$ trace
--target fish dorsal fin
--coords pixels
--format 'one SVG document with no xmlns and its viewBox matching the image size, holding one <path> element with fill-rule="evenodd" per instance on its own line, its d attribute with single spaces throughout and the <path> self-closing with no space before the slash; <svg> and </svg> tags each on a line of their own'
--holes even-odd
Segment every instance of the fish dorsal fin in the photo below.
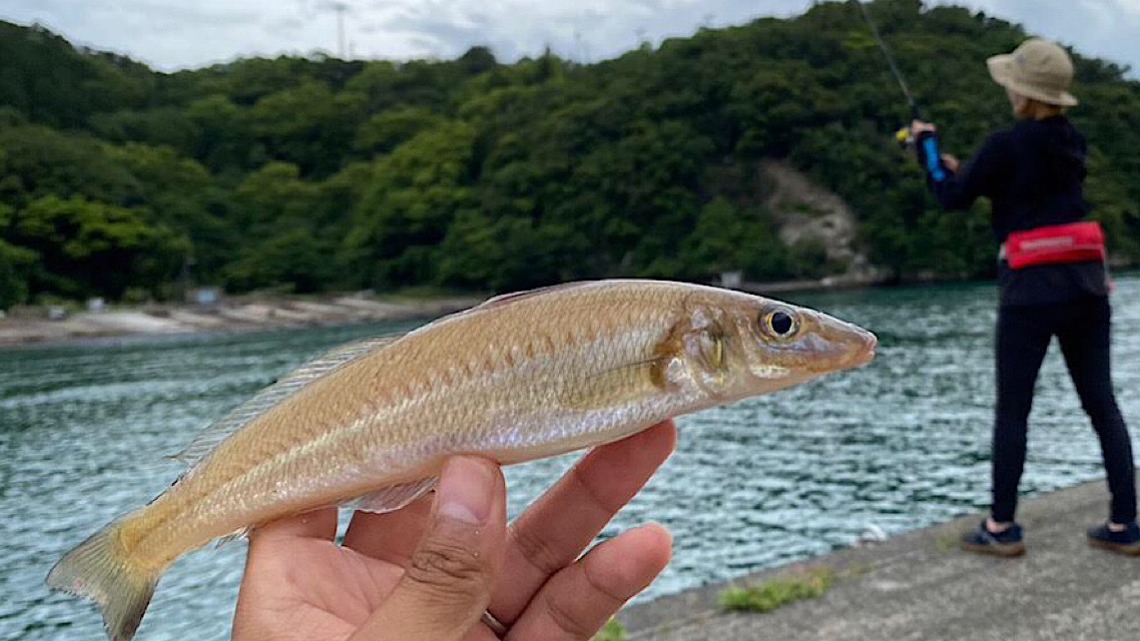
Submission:
<svg viewBox="0 0 1140 641">
<path fill-rule="evenodd" d="M 343 365 L 396 341 L 401 336 L 386 336 L 379 338 L 372 338 L 340 346 L 292 371 L 261 391 L 198 434 L 184 450 L 170 457 L 192 467 L 199 462 L 220 443 L 256 418 L 308 385 Z"/>
<path fill-rule="evenodd" d="M 434 489 L 438 482 L 438 477 L 428 477 L 414 482 L 386 487 L 365 495 L 345 504 L 346 506 L 356 510 L 377 513 L 384 513 L 394 511 L 406 506 Z"/>
<path fill-rule="evenodd" d="M 461 318 L 474 314 L 503 306 L 540 294 L 563 289 L 569 289 L 586 285 L 590 281 L 580 281 L 560 284 L 498 295 L 490 298 L 472 307 L 443 316 L 410 332 L 410 334 L 417 334 Z"/>
<path fill-rule="evenodd" d="M 499 307 L 538 295 L 566 289 L 571 289 L 587 285 L 591 281 L 580 281 L 553 285 L 515 292 L 503 294 L 490 298 L 470 310 L 472 311 L 485 310 L 491 308 Z"/>
</svg>

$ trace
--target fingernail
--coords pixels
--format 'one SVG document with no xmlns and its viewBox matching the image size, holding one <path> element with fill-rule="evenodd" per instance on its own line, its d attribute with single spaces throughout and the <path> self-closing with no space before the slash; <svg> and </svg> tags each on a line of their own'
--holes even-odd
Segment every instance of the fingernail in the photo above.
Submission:
<svg viewBox="0 0 1140 641">
<path fill-rule="evenodd" d="M 440 516 L 473 525 L 486 522 L 490 514 L 494 489 L 494 473 L 489 463 L 471 457 L 457 456 L 448 460 L 441 476 L 438 499 L 439 503 L 438 512 Z"/>
<path fill-rule="evenodd" d="M 638 528 L 640 529 L 653 530 L 659 532 L 665 539 L 669 546 L 670 550 L 672 550 L 673 541 L 674 541 L 672 532 L 664 525 L 658 522 L 652 521 Z"/>
</svg>

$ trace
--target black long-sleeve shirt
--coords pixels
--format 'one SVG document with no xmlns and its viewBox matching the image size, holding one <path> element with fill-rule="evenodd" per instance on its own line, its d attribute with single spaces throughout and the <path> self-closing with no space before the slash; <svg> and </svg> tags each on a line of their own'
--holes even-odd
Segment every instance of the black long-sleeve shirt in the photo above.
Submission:
<svg viewBox="0 0 1140 641">
<path fill-rule="evenodd" d="M 1020 121 L 1011 128 L 991 135 L 974 157 L 955 173 L 939 163 L 943 178 L 939 180 L 928 170 L 928 184 L 944 209 L 966 210 L 980 197 L 988 197 L 992 203 L 992 227 L 995 240 L 1002 244 L 1011 232 L 1080 221 L 1088 215 L 1089 208 L 1083 197 L 1083 181 L 1087 174 L 1086 166 L 1087 146 L 1086 141 L 1066 117 L 1060 116 L 1038 121 Z M 1107 296 L 1107 281 L 1103 264 L 1099 262 L 1035 266 L 1013 271 L 1004 260 L 998 263 L 1002 305 L 1034 305 L 1066 302 L 1085 296 Z M 928 168 L 924 142 L 934 134 L 924 133 L 918 140 L 919 160 Z"/>
</svg>

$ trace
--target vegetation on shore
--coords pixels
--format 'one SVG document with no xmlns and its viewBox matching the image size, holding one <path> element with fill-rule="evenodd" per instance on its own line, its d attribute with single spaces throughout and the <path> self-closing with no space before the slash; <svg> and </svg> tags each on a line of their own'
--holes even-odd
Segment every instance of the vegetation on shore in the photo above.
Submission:
<svg viewBox="0 0 1140 641">
<path fill-rule="evenodd" d="M 820 597 L 830 588 L 836 578 L 835 572 L 828 567 L 817 567 L 804 572 L 776 578 L 758 584 L 742 586 L 731 586 L 720 593 L 719 598 L 722 609 L 729 611 L 762 613 L 769 612 L 796 601 Z"/>
<path fill-rule="evenodd" d="M 421 286 L 502 291 L 579 278 L 623 276 L 705 279 L 724 270 L 740 270 L 751 280 L 817 277 L 845 270 L 812 238 L 788 245 L 777 234 L 781 212 L 768 209 L 758 164 L 771 157 L 789 163 L 847 200 L 859 218 L 859 237 L 872 261 L 898 275 L 987 276 L 994 265 L 985 206 L 957 216 L 938 213 L 912 160 L 895 146 L 891 134 L 908 116 L 874 41 L 851 3 L 829 1 L 794 19 L 761 19 L 740 27 L 706 30 L 594 64 L 580 64 L 552 53 L 506 65 L 481 46 L 452 61 L 345 61 L 326 57 L 250 59 L 167 75 L 117 55 L 78 49 L 43 28 L 0 23 L 0 308 L 45 298 L 174 299 L 188 283 L 220 284 L 233 293 L 275 287 L 298 293 Z M 1027 34 L 1015 25 L 958 7 L 924 7 L 919 0 L 876 0 L 868 5 L 913 87 L 942 128 L 948 151 L 967 152 L 1008 119 L 1004 94 L 989 81 L 982 60 L 1015 47 Z M 1091 140 L 1089 197 L 1108 230 L 1116 258 L 1140 261 L 1140 85 L 1118 65 L 1077 55 L 1077 93 L 1084 102 L 1071 115 Z"/>
<path fill-rule="evenodd" d="M 611 618 L 602 629 L 593 637 L 593 641 L 625 641 L 627 634 L 626 630 L 622 624 L 615 618 Z"/>
</svg>

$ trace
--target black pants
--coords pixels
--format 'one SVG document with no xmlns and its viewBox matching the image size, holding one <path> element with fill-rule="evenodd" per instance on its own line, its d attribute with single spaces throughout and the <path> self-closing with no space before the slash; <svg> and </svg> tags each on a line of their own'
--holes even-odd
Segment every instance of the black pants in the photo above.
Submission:
<svg viewBox="0 0 1140 641">
<path fill-rule="evenodd" d="M 1058 337 L 1066 364 L 1084 410 L 1089 416 L 1099 439 L 1111 497 L 1111 519 L 1119 524 L 1136 520 L 1137 511 L 1134 462 L 1129 434 L 1114 397 L 1110 374 L 1110 306 L 1106 297 L 1090 297 L 1069 303 L 1052 305 L 1002 307 L 999 312 L 996 347 L 998 394 L 993 441 L 992 475 L 993 493 L 992 516 L 998 522 L 1013 521 L 1017 503 L 1017 490 L 1026 458 L 1027 424 L 1038 373 L 1052 336 Z"/>
</svg>

